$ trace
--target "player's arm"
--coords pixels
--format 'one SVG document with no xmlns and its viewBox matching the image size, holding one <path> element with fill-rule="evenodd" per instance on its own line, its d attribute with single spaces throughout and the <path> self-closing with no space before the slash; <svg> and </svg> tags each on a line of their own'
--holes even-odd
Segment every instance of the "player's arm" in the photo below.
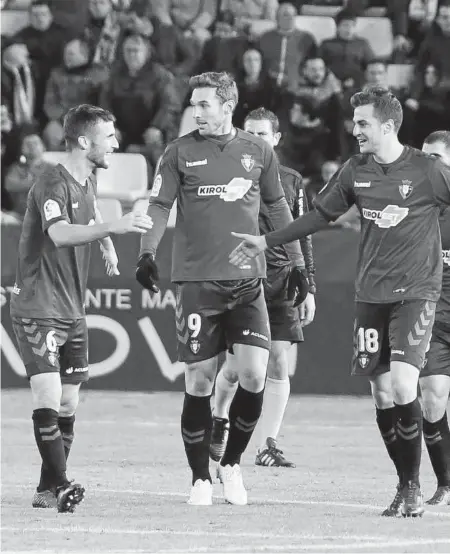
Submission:
<svg viewBox="0 0 450 554">
<path fill-rule="evenodd" d="M 147 214 L 153 221 L 152 231 L 145 234 L 142 238 L 136 273 L 137 280 L 144 287 L 156 293 L 159 289 L 157 285 L 159 277 L 155 259 L 157 249 L 166 229 L 171 209 L 177 196 L 181 181 L 181 177 L 178 167 L 178 153 L 176 145 L 171 144 L 166 149 L 159 163 L 150 196 Z"/>
<path fill-rule="evenodd" d="M 300 244 L 301 250 L 305 261 L 305 265 L 308 276 L 309 286 L 309 293 L 316 294 L 315 273 L 315 268 L 311 235 L 300 238 Z M 296 219 L 309 211 L 309 207 L 301 176 L 295 178 L 295 190 L 296 194 L 293 209 L 293 218 Z"/>
<path fill-rule="evenodd" d="M 257 237 L 240 233 L 232 233 L 236 236 L 244 240 L 230 255 L 230 262 L 238 266 L 251 259 L 266 249 L 295 240 L 314 233 L 327 227 L 330 221 L 334 221 L 354 204 L 352 159 L 350 159 L 338 170 L 320 192 L 314 203 L 315 209 L 303 215 L 281 230 L 276 230 L 264 236 Z"/>
<path fill-rule="evenodd" d="M 433 190 L 436 201 L 439 205 L 445 208 L 450 204 L 450 168 L 437 159 L 434 159 L 430 161 L 428 174 Z"/>
<path fill-rule="evenodd" d="M 102 256 L 105 262 L 106 272 L 108 276 L 119 275 L 120 273 L 118 269 L 118 257 L 112 240 L 109 236 L 99 240 Z M 94 199 L 95 205 L 95 220 L 96 224 L 104 224 L 103 219 L 97 204 L 96 199 Z"/>
</svg>

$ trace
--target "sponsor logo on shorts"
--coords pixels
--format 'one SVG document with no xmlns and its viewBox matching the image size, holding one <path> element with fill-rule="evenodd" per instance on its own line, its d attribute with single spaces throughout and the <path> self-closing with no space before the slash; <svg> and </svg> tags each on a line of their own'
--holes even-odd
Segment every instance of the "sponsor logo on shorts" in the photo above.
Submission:
<svg viewBox="0 0 450 554">
<path fill-rule="evenodd" d="M 361 182 L 355 181 L 354 183 L 354 187 L 357 188 L 367 188 L 371 187 L 371 181 L 365 182 Z"/>
<path fill-rule="evenodd" d="M 409 208 L 400 207 L 397 205 L 388 205 L 383 210 L 379 210 L 367 208 L 363 208 L 362 212 L 363 218 L 374 221 L 377 226 L 383 229 L 385 229 L 396 226 L 405 219 L 409 212 Z"/>
<path fill-rule="evenodd" d="M 406 353 L 402 350 L 392 350 L 391 353 L 394 354 L 404 356 L 405 354 Z"/>
<path fill-rule="evenodd" d="M 83 373 L 88 371 L 88 366 L 84 367 L 70 367 L 65 370 L 66 374 L 79 373 Z"/>
<path fill-rule="evenodd" d="M 48 360 L 51 365 L 55 366 L 56 364 L 57 358 L 58 358 L 57 354 L 53 353 L 49 353 L 48 356 Z"/>
<path fill-rule="evenodd" d="M 186 167 L 191 167 L 207 165 L 207 159 L 202 159 L 204 160 L 192 161 L 186 161 Z"/>
<path fill-rule="evenodd" d="M 443 259 L 443 263 L 446 265 L 450 266 L 450 249 L 448 250 L 442 250 Z"/>
<path fill-rule="evenodd" d="M 364 369 L 368 366 L 369 362 L 369 356 L 366 354 L 360 354 L 358 359 L 359 363 L 359 364 L 363 370 Z"/>
<path fill-rule="evenodd" d="M 269 340 L 267 336 L 257 332 L 251 331 L 248 329 L 246 329 L 242 331 L 242 334 L 245 336 L 250 336 L 261 339 L 268 342 Z"/>
<path fill-rule="evenodd" d="M 200 348 L 200 344 L 198 340 L 196 339 L 191 339 L 190 344 L 190 348 L 193 354 L 197 354 L 199 352 Z"/>
<path fill-rule="evenodd" d="M 406 290 L 406 288 L 400 287 L 401 288 L 394 289 L 393 292 L 394 294 L 398 294 L 398 293 L 400 294 L 405 292 Z"/>
</svg>

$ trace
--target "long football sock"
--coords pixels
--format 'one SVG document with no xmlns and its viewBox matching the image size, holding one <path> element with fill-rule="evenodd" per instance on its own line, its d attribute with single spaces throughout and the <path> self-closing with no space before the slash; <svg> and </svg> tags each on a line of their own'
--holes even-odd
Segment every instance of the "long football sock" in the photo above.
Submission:
<svg viewBox="0 0 450 554">
<path fill-rule="evenodd" d="M 450 486 L 450 431 L 446 412 L 440 421 L 432 423 L 423 418 L 423 432 L 425 441 L 433 469 L 437 478 L 437 482 L 438 486 Z"/>
<path fill-rule="evenodd" d="M 230 427 L 229 436 L 226 449 L 223 457 L 220 463 L 222 466 L 239 464 L 241 457 L 249 442 L 260 416 L 263 402 L 264 390 L 257 393 L 250 392 L 244 389 L 239 385 L 230 408 Z"/>
<path fill-rule="evenodd" d="M 58 424 L 58 412 L 52 409 L 42 408 L 33 411 L 33 421 L 35 438 L 42 460 L 44 466 L 47 472 L 47 477 L 50 482 L 56 486 L 67 484 L 66 469 L 66 461 L 63 442 L 60 430 Z"/>
<path fill-rule="evenodd" d="M 266 381 L 261 415 L 256 430 L 257 442 L 262 450 L 266 445 L 266 439 L 269 437 L 276 439 L 279 433 L 290 394 L 290 378 L 281 380 L 268 377 Z"/>
<path fill-rule="evenodd" d="M 185 393 L 183 408 L 181 419 L 181 430 L 187 458 L 193 475 L 192 480 L 193 485 L 197 479 L 212 481 L 209 469 L 209 448 L 211 436 L 212 424 L 212 417 L 210 403 L 210 396 L 200 397 L 195 396 Z"/>
<path fill-rule="evenodd" d="M 219 372 L 216 379 L 215 386 L 214 409 L 214 416 L 225 419 L 229 419 L 229 412 L 232 401 L 238 387 L 238 382 L 232 383 L 225 378 L 223 367 Z"/>
<path fill-rule="evenodd" d="M 59 416 L 58 421 L 58 425 L 62 436 L 66 461 L 68 459 L 74 436 L 74 427 L 75 415 L 70 416 Z M 38 491 L 49 490 L 54 486 L 51 480 L 50 472 L 42 462 L 41 471 L 40 482 L 37 488 Z"/>
<path fill-rule="evenodd" d="M 389 456 L 394 463 L 400 483 L 403 484 L 402 458 L 400 448 L 400 444 L 398 440 L 396 429 L 396 411 L 394 407 L 383 409 L 376 408 L 376 419 L 379 430 Z"/>
<path fill-rule="evenodd" d="M 422 431 L 423 423 L 421 407 L 417 397 L 413 402 L 403 405 L 394 404 L 397 417 L 396 430 L 401 456 L 404 480 L 404 483 L 412 481 L 418 484 L 419 480 L 421 457 L 421 451 Z"/>
</svg>

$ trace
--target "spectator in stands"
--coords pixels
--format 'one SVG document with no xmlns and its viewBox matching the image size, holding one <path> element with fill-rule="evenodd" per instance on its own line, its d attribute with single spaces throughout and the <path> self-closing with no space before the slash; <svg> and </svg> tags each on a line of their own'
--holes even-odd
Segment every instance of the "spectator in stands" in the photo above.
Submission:
<svg viewBox="0 0 450 554">
<path fill-rule="evenodd" d="M 342 88 L 340 82 L 326 66 L 324 60 L 316 55 L 305 60 L 302 65 L 300 77 L 295 85 L 291 90 L 297 98 L 305 98 L 310 101 L 314 112 L 314 119 L 318 118 L 328 130 L 330 134 L 330 140 L 334 147 L 329 153 L 328 158 L 338 159 L 342 154 L 343 142 L 343 130 L 344 114 L 342 106 Z"/>
<path fill-rule="evenodd" d="M 250 48 L 244 54 L 242 58 L 242 70 L 237 79 L 237 84 L 239 95 L 239 101 L 235 109 L 233 117 L 233 123 L 238 127 L 242 128 L 245 119 L 249 112 L 259 107 L 264 107 L 273 111 L 278 111 L 278 94 L 277 89 L 273 81 L 264 69 L 262 57 L 261 53 L 255 48 Z"/>
<path fill-rule="evenodd" d="M 44 161 L 43 156 L 45 149 L 44 145 L 36 129 L 31 127 L 24 127 L 23 131 L 20 136 L 19 145 L 19 152 L 20 156 L 19 160 L 12 165 L 7 172 L 5 178 L 5 188 L 11 196 L 13 208 L 14 212 L 23 217 L 26 209 L 28 192 L 37 177 L 53 166 L 48 162 Z"/>
<path fill-rule="evenodd" d="M 388 86 L 387 81 L 387 72 L 388 68 L 387 63 L 383 60 L 377 59 L 373 59 L 368 61 L 365 67 L 364 74 L 364 82 L 362 83 L 362 87 L 367 86 L 372 86 L 376 85 L 386 87 Z"/>
<path fill-rule="evenodd" d="M 93 64 L 107 67 L 111 67 L 116 58 L 116 53 L 118 49 L 121 30 L 121 26 L 120 13 L 113 10 L 112 0 L 89 0 L 89 18 L 86 26 L 84 30 L 84 37 L 89 46 L 91 60 Z"/>
<path fill-rule="evenodd" d="M 2 215 L 4 210 L 8 211 L 12 209 L 12 199 L 5 189 L 4 184 L 4 180 L 5 174 L 12 161 L 10 153 L 11 150 L 10 145 L 11 130 L 12 132 L 13 124 L 7 105 L 2 103 L 0 107 L 0 119 L 1 141 L 0 145 L 1 147 L 1 171 L 0 175 L 1 181 L 1 201 Z"/>
<path fill-rule="evenodd" d="M 278 0 L 222 0 L 219 8 L 223 11 L 227 10 L 232 12 L 236 19 L 237 28 L 244 29 L 252 24 L 252 22 L 256 20 L 264 20 L 275 21 L 278 8 Z"/>
<path fill-rule="evenodd" d="M 70 32 L 54 22 L 52 13 L 48 0 L 33 0 L 29 6 L 29 13 L 30 25 L 22 29 L 12 37 L 13 42 L 23 44 L 27 47 L 32 62 L 36 70 L 36 96 L 35 100 L 36 108 L 36 112 L 41 120 L 42 116 L 42 111 L 45 93 L 46 84 L 52 69 L 61 63 L 62 55 L 63 45 L 70 36 Z"/>
<path fill-rule="evenodd" d="M 212 38 L 205 42 L 201 56 L 195 74 L 212 71 L 217 72 L 225 71 L 230 73 L 236 78 L 241 65 L 243 54 L 250 45 L 247 35 L 244 34 L 235 27 L 235 16 L 229 11 L 225 12 L 220 12 L 214 26 L 214 32 Z"/>
<path fill-rule="evenodd" d="M 282 89 L 287 88 L 292 88 L 299 79 L 299 68 L 303 60 L 316 54 L 317 50 L 317 45 L 315 39 L 310 33 L 300 30 L 295 27 L 295 20 L 297 13 L 296 9 L 291 3 L 281 4 L 277 11 L 276 18 L 276 28 L 265 33 L 260 38 L 258 46 L 263 55 L 264 60 L 270 77 L 274 79 L 278 87 Z"/>
<path fill-rule="evenodd" d="M 107 69 L 100 66 L 91 66 L 89 62 L 90 57 L 88 44 L 84 40 L 74 39 L 66 44 L 64 48 L 63 63 L 60 67 L 53 69 L 47 84 L 44 106 L 44 110 L 49 121 L 44 131 L 44 138 L 48 147 L 51 151 L 64 149 L 63 138 L 63 117 L 68 110 L 76 105 L 88 103 L 97 105 L 100 86 L 108 77 Z"/>
<path fill-rule="evenodd" d="M 185 36 L 191 39 L 196 46 L 200 55 L 201 48 L 205 41 L 211 38 L 210 29 L 215 20 L 218 9 L 218 0 L 150 0 L 153 7 L 153 14 L 157 16 L 161 21 L 167 25 L 173 25 L 179 29 Z"/>
<path fill-rule="evenodd" d="M 350 11 L 345 9 L 338 12 L 335 19 L 337 28 L 337 33 L 335 38 L 324 40 L 320 47 L 319 53 L 326 65 L 343 84 L 345 88 L 362 84 L 364 69 L 368 61 L 374 59 L 374 54 L 370 45 L 366 39 L 355 34 L 356 20 L 356 16 Z"/>
<path fill-rule="evenodd" d="M 36 69 L 30 60 L 27 47 L 23 44 L 16 43 L 6 47 L 3 53 L 2 59 L 1 86 L 2 104 L 6 105 L 12 120 L 13 126 L 18 126 L 31 123 L 35 120 L 36 112 Z"/>
<path fill-rule="evenodd" d="M 290 95 L 290 105 L 288 113 L 288 121 L 284 128 L 283 139 L 279 149 L 280 163 L 292 168 L 300 173 L 305 177 L 311 177 L 317 174 L 325 161 L 330 158 L 330 153 L 337 151 L 336 145 L 332 143 L 330 131 L 324 123 L 317 111 L 312 99 L 308 97 L 298 97 Z"/>
<path fill-rule="evenodd" d="M 315 175 L 310 179 L 304 180 L 305 186 L 305 190 L 309 206 L 313 206 L 313 202 L 319 192 L 330 179 L 339 168 L 340 164 L 336 161 L 332 160 L 326 160 L 322 165 L 319 173 Z"/>
<path fill-rule="evenodd" d="M 132 34 L 125 38 L 123 45 L 123 60 L 113 69 L 109 81 L 103 86 L 100 104 L 115 115 L 117 128 L 122 149 L 131 152 L 141 152 L 146 156 L 150 166 L 150 170 L 154 168 L 167 143 L 175 138 L 178 133 L 181 105 L 172 74 L 166 69 L 152 59 L 150 42 L 141 36 Z"/>
</svg>

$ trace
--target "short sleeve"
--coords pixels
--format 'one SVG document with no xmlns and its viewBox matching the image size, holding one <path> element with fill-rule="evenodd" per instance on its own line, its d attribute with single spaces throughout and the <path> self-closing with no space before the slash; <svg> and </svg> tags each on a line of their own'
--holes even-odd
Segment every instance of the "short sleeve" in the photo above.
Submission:
<svg viewBox="0 0 450 554">
<path fill-rule="evenodd" d="M 42 229 L 45 233 L 51 225 L 59 221 L 66 221 L 70 223 L 70 219 L 67 212 L 68 194 L 67 187 L 63 179 L 60 174 L 57 175 L 46 173 L 39 178 L 34 187 L 33 193 L 37 208 L 40 212 L 42 225 Z"/>
<path fill-rule="evenodd" d="M 278 163 L 276 156 L 272 148 L 267 143 L 263 142 L 263 149 L 264 163 L 260 178 L 260 184 L 261 198 L 265 204 L 272 204 L 285 196 L 282 186 L 279 172 Z"/>
<path fill-rule="evenodd" d="M 322 189 L 314 201 L 314 207 L 329 221 L 333 221 L 346 212 L 355 202 L 354 190 L 353 186 L 354 180 L 354 173 L 350 159 L 345 162 L 336 172 Z"/>
<path fill-rule="evenodd" d="M 435 199 L 439 205 L 446 207 L 450 204 L 450 168 L 448 167 L 439 160 L 435 159 L 430 164 L 429 176 Z"/>
<path fill-rule="evenodd" d="M 181 182 L 181 177 L 178 168 L 178 149 L 176 144 L 169 144 L 164 152 L 156 170 L 152 188 L 150 194 L 149 205 L 156 204 L 171 208 L 177 196 Z"/>
</svg>

